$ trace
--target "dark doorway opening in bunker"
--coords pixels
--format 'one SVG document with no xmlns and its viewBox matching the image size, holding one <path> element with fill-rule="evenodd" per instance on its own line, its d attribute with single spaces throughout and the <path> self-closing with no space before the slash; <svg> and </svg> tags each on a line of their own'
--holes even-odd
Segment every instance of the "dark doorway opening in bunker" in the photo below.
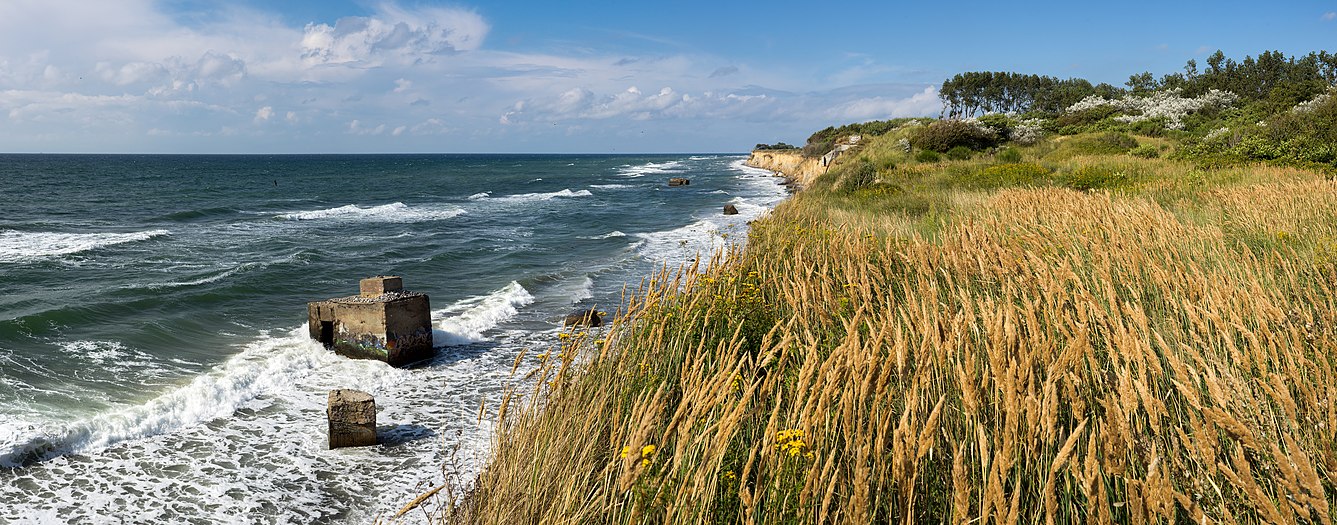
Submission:
<svg viewBox="0 0 1337 525">
<path fill-rule="evenodd" d="M 325 346 L 330 347 L 334 345 L 334 330 L 333 321 L 321 321 L 319 341 Z"/>
</svg>

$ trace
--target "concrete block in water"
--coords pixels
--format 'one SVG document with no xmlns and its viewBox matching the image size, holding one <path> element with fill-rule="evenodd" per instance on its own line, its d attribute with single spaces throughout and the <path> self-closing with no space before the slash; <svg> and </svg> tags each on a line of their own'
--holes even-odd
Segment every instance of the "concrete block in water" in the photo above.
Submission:
<svg viewBox="0 0 1337 525">
<path fill-rule="evenodd" d="M 361 295 L 308 303 L 309 335 L 337 353 L 351 358 L 372 359 L 383 361 L 395 366 L 401 366 L 433 356 L 429 298 L 426 294 L 403 291 L 401 278 L 382 276 L 363 280 L 360 284 Z M 366 294 L 376 290 L 381 292 L 370 296 Z"/>
<path fill-rule="evenodd" d="M 369 446 L 377 444 L 376 427 L 376 408 L 373 396 L 365 392 L 347 389 L 329 391 L 327 403 L 328 439 L 330 449 L 349 447 Z"/>
<path fill-rule="evenodd" d="M 398 276 L 379 276 L 361 279 L 359 283 L 361 297 L 372 298 L 380 296 L 387 293 L 403 291 L 402 278 Z"/>
</svg>

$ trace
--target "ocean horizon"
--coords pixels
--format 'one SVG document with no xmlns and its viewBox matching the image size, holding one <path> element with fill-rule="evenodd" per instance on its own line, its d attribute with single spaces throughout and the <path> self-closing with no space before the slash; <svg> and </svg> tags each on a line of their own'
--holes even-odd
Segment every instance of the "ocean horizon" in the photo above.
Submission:
<svg viewBox="0 0 1337 525">
<path fill-rule="evenodd" d="M 0 485 L 8 487 L 0 521 L 360 523 L 391 515 L 418 492 L 445 483 L 467 484 L 485 463 L 492 419 L 519 355 L 522 372 L 535 354 L 555 345 L 563 316 L 583 307 L 616 311 L 624 292 L 657 269 L 680 267 L 746 239 L 747 224 L 786 197 L 772 173 L 745 166 L 741 154 L 5 154 L 0 155 L 0 188 L 8 198 L 0 218 Z M 340 357 L 307 337 L 305 302 L 355 294 L 359 278 L 380 274 L 401 275 L 406 289 L 430 295 L 435 357 L 408 369 Z M 377 396 L 380 446 L 326 450 L 325 393 L 334 388 L 357 388 Z M 690 186 L 668 187 L 669 177 L 688 177 Z M 739 215 L 722 215 L 725 204 L 736 205 Z"/>
</svg>

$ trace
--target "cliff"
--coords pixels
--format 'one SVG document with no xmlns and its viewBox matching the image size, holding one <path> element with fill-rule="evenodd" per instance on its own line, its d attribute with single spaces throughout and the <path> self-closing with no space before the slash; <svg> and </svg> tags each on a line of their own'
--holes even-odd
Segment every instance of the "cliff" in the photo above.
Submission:
<svg viewBox="0 0 1337 525">
<path fill-rule="evenodd" d="M 800 187 L 806 187 L 815 179 L 826 172 L 833 165 L 837 163 L 840 155 L 844 152 L 855 147 L 862 138 L 858 135 L 843 138 L 832 150 L 821 157 L 805 157 L 799 149 L 783 150 L 753 150 L 746 165 L 776 172 L 778 176 L 790 178 Z"/>
<path fill-rule="evenodd" d="M 820 158 L 812 158 L 803 156 L 799 150 L 757 150 L 752 152 L 746 163 L 749 166 L 769 170 L 777 173 L 777 175 L 791 178 L 800 186 L 807 186 L 817 177 L 826 172 L 827 166 L 822 165 Z"/>
</svg>

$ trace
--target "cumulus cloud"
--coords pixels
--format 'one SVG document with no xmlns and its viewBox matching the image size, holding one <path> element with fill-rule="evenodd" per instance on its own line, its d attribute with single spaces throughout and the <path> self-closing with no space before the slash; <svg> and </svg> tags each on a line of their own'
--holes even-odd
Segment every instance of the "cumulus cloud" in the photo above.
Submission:
<svg viewBox="0 0 1337 525">
<path fill-rule="evenodd" d="M 851 100 L 836 105 L 827 113 L 831 118 L 847 120 L 862 120 L 931 115 L 939 112 L 943 104 L 934 86 L 929 86 L 909 97 L 900 98 L 876 96 Z"/>
<path fill-rule="evenodd" d="M 1337 18 L 1337 12 L 1330 11 L 1325 13 L 1321 16 L 1321 20 L 1326 21 L 1331 21 Z"/>
<path fill-rule="evenodd" d="M 374 16 L 341 18 L 332 26 L 324 23 L 306 25 L 300 44 L 304 61 L 309 64 L 353 64 L 367 66 L 377 66 L 389 61 L 408 63 L 429 60 L 434 56 L 478 49 L 490 28 L 480 15 L 470 10 L 440 7 L 411 10 L 388 3 L 382 3 Z"/>
<path fill-rule="evenodd" d="M 632 86 L 620 92 L 600 96 L 586 88 L 575 88 L 564 92 L 553 98 L 517 102 L 500 120 L 504 123 L 513 123 L 519 119 L 531 116 L 546 120 L 575 118 L 582 119 L 603 120 L 624 117 L 636 120 L 645 120 L 656 117 L 675 116 L 675 111 L 693 102 L 692 96 L 678 93 L 671 87 L 664 87 L 652 94 L 644 94 L 638 87 Z"/>
<path fill-rule="evenodd" d="M 367 14 L 295 25 L 278 14 L 230 4 L 216 4 L 186 23 L 169 12 L 178 3 L 149 0 L 90 2 L 83 0 L 0 0 L 0 122 L 0 142 L 17 151 L 247 151 L 248 145 L 274 151 L 374 151 L 381 147 L 421 151 L 446 145 L 461 150 L 495 151 L 502 147 L 588 150 L 592 147 L 635 148 L 591 139 L 675 133 L 680 142 L 655 142 L 658 147 L 719 149 L 727 146 L 698 137 L 709 135 L 756 142 L 751 130 L 793 129 L 801 135 L 854 116 L 916 111 L 929 105 L 904 89 L 873 93 L 813 90 L 818 77 L 733 61 L 726 57 L 657 50 L 637 54 L 589 49 L 544 53 L 486 48 L 490 23 L 470 8 L 430 7 L 407 0 L 372 5 Z"/>
</svg>

